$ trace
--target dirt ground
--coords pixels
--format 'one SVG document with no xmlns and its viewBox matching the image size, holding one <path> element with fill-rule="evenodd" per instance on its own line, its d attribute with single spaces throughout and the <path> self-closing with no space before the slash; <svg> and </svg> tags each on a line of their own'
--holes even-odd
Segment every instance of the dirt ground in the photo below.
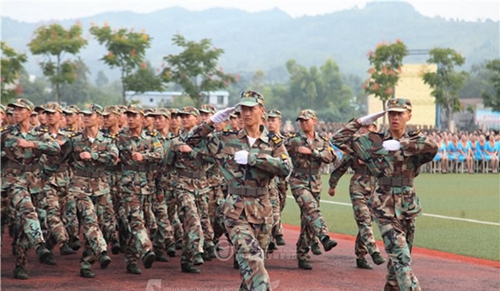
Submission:
<svg viewBox="0 0 500 291">
<path fill-rule="evenodd" d="M 121 290 L 208 291 L 237 290 L 241 281 L 239 271 L 232 268 L 231 250 L 226 241 L 222 241 L 218 259 L 206 262 L 201 266 L 202 274 L 189 274 L 181 273 L 179 260 L 180 252 L 168 262 L 155 262 L 151 269 L 144 269 L 141 275 L 127 274 L 123 255 L 110 255 L 113 260 L 107 269 L 101 271 L 97 263 L 93 268 L 97 278 L 87 279 L 79 277 L 79 260 L 81 249 L 78 254 L 63 257 L 56 251 L 57 266 L 42 265 L 37 262 L 34 251 L 30 250 L 27 269 L 30 275 L 29 280 L 18 280 L 13 278 L 14 259 L 11 253 L 11 240 L 7 235 L 4 239 L 1 251 L 1 290 L 48 290 L 52 291 L 63 290 Z M 385 281 L 386 265 L 375 266 L 373 270 L 364 270 L 356 268 L 353 248 L 354 238 L 346 235 L 331 234 L 339 243 L 337 247 L 319 256 L 312 255 L 313 270 L 309 271 L 298 269 L 295 254 L 295 244 L 299 231 L 298 227 L 285 225 L 285 239 L 287 244 L 268 256 L 266 266 L 271 278 L 273 290 L 315 290 L 319 291 L 368 290 L 382 290 Z M 432 291 L 452 290 L 457 291 L 481 291 L 500 290 L 500 262 L 470 258 L 426 249 L 414 248 L 412 267 L 420 281 L 423 290 Z"/>
</svg>

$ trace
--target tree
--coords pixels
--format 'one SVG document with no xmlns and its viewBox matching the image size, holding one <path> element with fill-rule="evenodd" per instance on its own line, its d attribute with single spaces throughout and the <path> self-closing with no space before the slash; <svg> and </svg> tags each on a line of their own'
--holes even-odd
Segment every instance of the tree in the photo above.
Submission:
<svg viewBox="0 0 500 291">
<path fill-rule="evenodd" d="M 106 24 L 102 28 L 94 25 L 90 28 L 90 32 L 97 40 L 100 44 L 105 46 L 108 51 L 108 53 L 100 59 L 106 64 L 112 68 L 118 67 L 121 71 L 122 93 L 122 100 L 123 104 L 127 104 L 125 92 L 129 90 L 130 83 L 127 83 L 128 78 L 133 72 L 137 68 L 144 62 L 146 49 L 151 46 L 151 39 L 149 35 L 143 32 L 134 32 L 133 30 L 121 29 L 114 31 Z"/>
<path fill-rule="evenodd" d="M 371 94 L 380 99 L 384 110 L 386 109 L 386 101 L 395 96 L 395 85 L 397 84 L 403 63 L 404 58 L 408 53 L 407 47 L 401 40 L 397 40 L 396 43 L 384 43 L 378 44 L 374 52 L 368 52 L 368 58 L 371 66 L 368 72 L 370 76 L 363 86 L 367 94 Z M 385 125 L 385 115 L 383 122 Z"/>
<path fill-rule="evenodd" d="M 1 65 L 0 85 L 2 100 L 3 103 L 7 103 L 16 96 L 19 95 L 21 88 L 23 88 L 16 84 L 23 69 L 23 65 L 27 60 L 26 54 L 20 54 L 3 42 L 0 42 L 0 48 L 2 52 Z"/>
<path fill-rule="evenodd" d="M 109 84 L 109 80 L 105 73 L 101 70 L 99 70 L 97 74 L 97 76 L 95 81 L 97 88 L 100 88 L 104 86 Z"/>
<path fill-rule="evenodd" d="M 428 72 L 423 75 L 424 83 L 429 85 L 432 90 L 431 95 L 435 97 L 435 103 L 443 109 L 446 121 L 447 121 L 447 129 L 451 129 L 451 116 L 453 112 L 456 112 L 462 110 L 458 96 L 458 92 L 463 86 L 465 82 L 467 74 L 464 72 L 455 72 L 455 66 L 462 66 L 465 62 L 465 58 L 451 48 L 435 48 L 429 51 L 430 58 L 426 62 L 437 64 L 438 67 L 437 72 Z"/>
<path fill-rule="evenodd" d="M 229 74 L 225 74 L 221 67 L 218 68 L 218 59 L 224 53 L 223 49 L 212 47 L 210 39 L 203 39 L 199 42 L 191 41 L 187 41 L 181 34 L 175 34 L 172 40 L 175 45 L 185 49 L 177 55 L 168 55 L 163 58 L 169 65 L 162 70 L 162 77 L 165 82 L 174 82 L 180 85 L 188 96 L 190 97 L 198 108 L 204 103 L 204 97 L 203 92 L 207 92 L 224 89 L 231 83 L 236 83 L 236 78 Z"/>
<path fill-rule="evenodd" d="M 60 88 L 62 84 L 72 84 L 76 79 L 76 63 L 70 59 L 64 59 L 64 54 L 67 53 L 74 55 L 78 54 L 81 49 L 89 43 L 82 36 L 82 29 L 79 24 L 75 24 L 67 30 L 59 24 L 52 24 L 45 26 L 41 26 L 35 30 L 34 37 L 28 45 L 33 55 L 44 55 L 45 61 L 40 62 L 43 73 L 49 80 L 56 89 L 57 102 L 61 102 L 61 95 Z"/>
<path fill-rule="evenodd" d="M 75 60 L 75 69 L 76 77 L 75 81 L 71 84 L 63 84 L 61 87 L 62 99 L 60 99 L 68 104 L 83 104 L 92 102 L 92 96 L 91 94 L 92 90 L 92 86 L 87 77 L 88 72 L 89 74 L 89 69 L 81 59 Z"/>
<path fill-rule="evenodd" d="M 481 95 L 485 106 L 490 107 L 495 111 L 500 111 L 500 59 L 495 59 L 490 61 L 486 64 L 486 68 L 491 72 L 491 76 L 488 80 L 494 88 L 494 93 L 489 93 L 485 91 L 482 92 Z"/>
<path fill-rule="evenodd" d="M 139 68 L 137 69 L 135 73 L 131 74 L 125 78 L 125 83 L 129 91 L 133 91 L 139 93 L 143 93 L 147 91 L 157 91 L 161 92 L 164 91 L 163 80 L 161 76 L 157 76 L 154 70 L 149 63 L 143 62 Z"/>
</svg>

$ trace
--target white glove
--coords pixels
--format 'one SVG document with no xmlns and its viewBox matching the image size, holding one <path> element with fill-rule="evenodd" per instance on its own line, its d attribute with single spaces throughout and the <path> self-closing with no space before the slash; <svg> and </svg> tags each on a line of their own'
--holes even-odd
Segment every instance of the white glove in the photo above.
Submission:
<svg viewBox="0 0 500 291">
<path fill-rule="evenodd" d="M 227 108 L 217 112 L 210 118 L 213 123 L 216 124 L 222 123 L 228 119 L 231 113 L 235 111 L 235 107 L 230 107 L 228 108 Z"/>
<path fill-rule="evenodd" d="M 385 114 L 385 111 L 381 111 L 381 112 L 376 113 L 364 116 L 360 118 L 359 119 L 359 123 L 366 126 L 371 124 L 379 118 Z"/>
<path fill-rule="evenodd" d="M 234 156 L 234 160 L 239 164 L 245 165 L 249 162 L 248 161 L 249 152 L 245 150 L 242 150 L 235 152 Z"/>
<path fill-rule="evenodd" d="M 389 151 L 396 151 L 400 149 L 401 147 L 400 142 L 396 140 L 387 140 L 382 143 L 382 144 L 384 148 L 385 149 Z"/>
</svg>

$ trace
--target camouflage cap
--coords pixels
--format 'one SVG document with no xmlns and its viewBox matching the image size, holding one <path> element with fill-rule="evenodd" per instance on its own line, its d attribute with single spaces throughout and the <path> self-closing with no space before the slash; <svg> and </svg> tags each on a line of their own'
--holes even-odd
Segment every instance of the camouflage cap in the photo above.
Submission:
<svg viewBox="0 0 500 291">
<path fill-rule="evenodd" d="M 193 115 L 197 117 L 201 116 L 200 115 L 200 112 L 195 107 L 191 106 L 186 106 L 185 108 L 184 106 L 178 114 L 185 115 Z"/>
<path fill-rule="evenodd" d="M 13 115 L 14 111 L 13 107 L 8 106 L 5 111 L 6 115 Z"/>
<path fill-rule="evenodd" d="M 114 105 L 110 105 L 112 106 L 106 106 L 103 111 L 102 114 L 104 116 L 111 115 L 109 114 L 114 114 L 118 116 L 121 116 L 121 111 L 119 107 Z"/>
<path fill-rule="evenodd" d="M 299 119 L 308 120 L 312 118 L 317 118 L 317 112 L 311 109 L 304 109 L 306 110 L 302 110 L 296 120 L 301 120 Z"/>
<path fill-rule="evenodd" d="M 38 112 L 36 113 L 43 112 L 45 109 L 45 105 L 41 104 L 43 105 L 39 105 L 34 108 L 34 111 Z"/>
<path fill-rule="evenodd" d="M 32 117 L 37 116 L 38 116 L 38 112 L 34 111 L 32 111 L 30 115 L 30 116 L 34 116 Z"/>
<path fill-rule="evenodd" d="M 80 113 L 80 109 L 75 105 L 70 105 L 66 106 L 63 110 L 63 113 L 70 114 L 78 114 Z"/>
<path fill-rule="evenodd" d="M 253 107 L 259 105 L 264 105 L 264 98 L 262 94 L 256 91 L 247 90 L 240 93 L 240 99 L 238 104 L 236 104 L 242 106 Z"/>
<path fill-rule="evenodd" d="M 7 106 L 14 107 L 25 108 L 29 110 L 29 111 L 33 111 L 34 107 L 35 107 L 33 103 L 32 102 L 28 100 L 23 98 L 20 98 L 15 101 L 15 102 L 7 104 L 9 105 Z"/>
<path fill-rule="evenodd" d="M 144 111 L 142 106 L 137 104 L 129 104 L 124 112 L 126 113 L 143 114 L 144 114 Z"/>
<path fill-rule="evenodd" d="M 268 119 L 268 114 L 265 112 L 264 112 L 261 117 L 261 118 L 263 121 L 267 121 Z"/>
<path fill-rule="evenodd" d="M 128 106 L 122 105 L 117 105 L 117 106 L 120 110 L 120 111 L 122 114 L 126 111 L 127 107 Z"/>
<path fill-rule="evenodd" d="M 239 109 L 238 109 L 234 111 L 232 111 L 234 112 L 230 114 L 230 118 L 239 118 L 241 114 Z"/>
<path fill-rule="evenodd" d="M 203 104 L 199 110 L 201 112 L 211 114 L 215 114 L 216 112 L 216 110 L 214 106 L 210 104 L 204 104 L 204 106 Z"/>
<path fill-rule="evenodd" d="M 83 114 L 87 114 L 87 115 L 95 113 L 100 114 L 102 114 L 103 109 L 100 105 L 92 103 L 93 104 L 87 104 L 85 105 L 83 110 L 79 111 Z"/>
<path fill-rule="evenodd" d="M 169 109 L 165 108 L 160 108 L 155 110 L 151 113 L 148 115 L 155 116 L 163 116 L 167 118 L 169 118 L 171 117 L 171 113 L 170 113 Z"/>
<path fill-rule="evenodd" d="M 394 98 L 387 101 L 386 112 L 392 111 L 399 112 L 403 112 L 407 110 L 412 110 L 412 105 L 410 100 L 405 98 Z"/>
<path fill-rule="evenodd" d="M 172 117 L 173 116 L 178 115 L 180 113 L 180 109 L 176 108 L 172 108 L 168 111 L 170 111 Z"/>
<path fill-rule="evenodd" d="M 6 108 L 5 107 L 3 104 L 0 104 L 0 111 L 1 113 L 5 113 Z"/>
<path fill-rule="evenodd" d="M 282 114 L 279 110 L 273 109 L 268 111 L 267 112 L 268 117 L 273 118 L 280 118 L 280 119 L 282 118 Z"/>
<path fill-rule="evenodd" d="M 44 112 L 53 113 L 57 112 L 62 113 L 63 111 L 61 105 L 55 102 L 50 102 L 44 106 Z"/>
<path fill-rule="evenodd" d="M 153 114 L 155 111 L 156 110 L 152 108 L 148 108 L 144 110 L 144 114 L 145 116 L 149 116 Z"/>
</svg>

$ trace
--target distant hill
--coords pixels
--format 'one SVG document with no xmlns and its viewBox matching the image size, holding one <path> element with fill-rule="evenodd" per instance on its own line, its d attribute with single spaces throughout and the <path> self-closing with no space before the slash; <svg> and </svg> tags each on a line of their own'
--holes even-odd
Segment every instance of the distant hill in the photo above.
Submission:
<svg viewBox="0 0 500 291">
<path fill-rule="evenodd" d="M 446 20 L 442 18 L 431 18 L 420 15 L 409 3 L 393 2 L 371 2 L 361 9 L 357 8 L 331 13 L 320 16 L 293 18 L 279 9 L 253 13 L 240 10 L 219 8 L 200 11 L 190 11 L 180 8 L 169 8 L 146 14 L 127 12 L 116 12 L 104 13 L 77 20 L 83 25 L 86 37 L 92 38 L 88 30 L 92 23 L 101 26 L 106 22 L 113 28 L 132 28 L 137 31 L 145 30 L 153 39 L 152 46 L 147 52 L 147 59 L 156 67 L 161 67 L 163 55 L 179 53 L 179 48 L 173 46 L 171 39 L 174 34 L 179 33 L 189 40 L 211 39 L 214 46 L 224 49 L 224 53 L 219 62 L 226 72 L 238 73 L 251 76 L 255 70 L 263 69 L 271 81 L 282 81 L 288 78 L 284 65 L 288 59 L 295 59 L 300 65 L 311 66 L 320 66 L 329 58 L 333 58 L 339 65 L 343 74 L 351 74 L 366 78 L 368 66 L 367 52 L 374 49 L 377 44 L 383 41 L 393 42 L 399 38 L 411 49 L 431 49 L 435 47 L 450 47 L 463 54 L 467 61 L 463 69 L 468 69 L 471 65 L 485 60 L 499 57 L 500 26 L 498 21 L 472 22 Z M 2 17 L 2 39 L 18 51 L 29 53 L 27 46 L 35 29 L 44 23 L 26 23 Z M 92 74 L 88 79 L 93 80 L 101 69 L 111 79 L 118 79 L 118 70 L 111 70 L 98 60 L 107 52 L 95 40 L 91 40 L 88 46 L 79 54 L 89 67 Z M 30 56 L 29 62 L 26 66 L 31 73 L 41 76 L 36 57 Z M 428 56 L 409 56 L 404 60 L 408 63 L 425 62 Z M 78 21 L 74 19 L 59 22 L 64 26 L 68 27 Z"/>
</svg>

